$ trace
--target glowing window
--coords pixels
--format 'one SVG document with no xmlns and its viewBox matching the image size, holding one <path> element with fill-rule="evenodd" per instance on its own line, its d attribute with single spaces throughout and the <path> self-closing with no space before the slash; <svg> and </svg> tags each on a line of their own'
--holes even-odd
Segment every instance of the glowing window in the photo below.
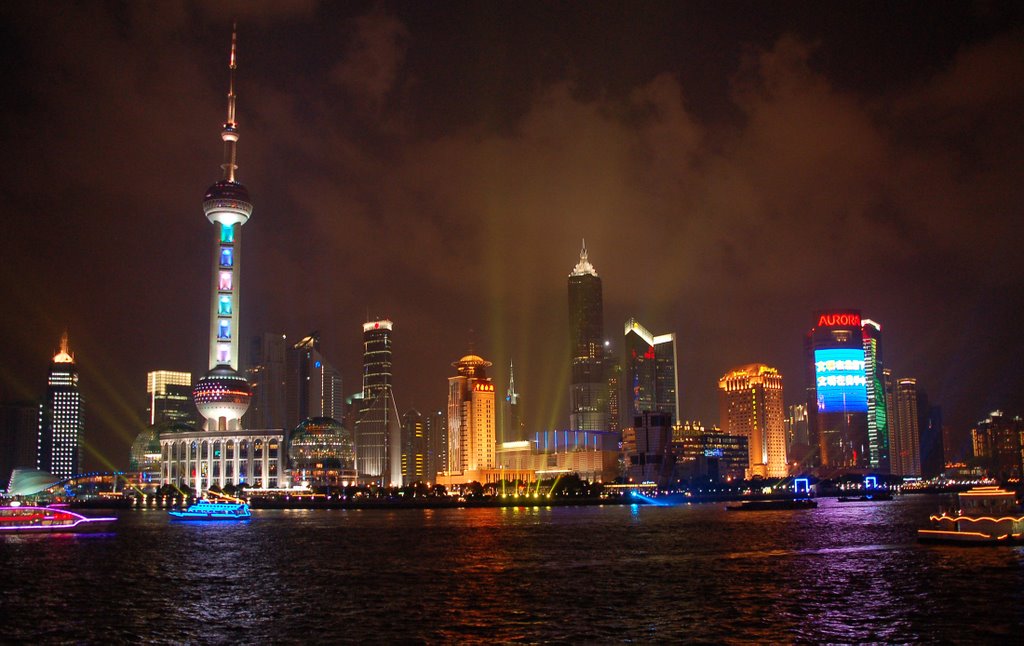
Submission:
<svg viewBox="0 0 1024 646">
<path fill-rule="evenodd" d="M 232 271 L 220 271 L 219 274 L 219 290 L 224 291 L 230 291 L 232 288 Z"/>
<path fill-rule="evenodd" d="M 230 330 L 230 320 L 224 319 L 218 320 L 218 339 L 231 339 Z"/>
<path fill-rule="evenodd" d="M 229 267 L 233 266 L 233 248 L 227 247 L 222 247 L 220 251 L 220 265 L 222 266 Z"/>
<path fill-rule="evenodd" d="M 218 313 L 221 315 L 232 315 L 231 296 L 220 296 L 218 304 Z"/>
<path fill-rule="evenodd" d="M 229 360 L 230 346 L 225 344 L 217 344 L 217 359 L 219 363 L 227 363 Z"/>
<path fill-rule="evenodd" d="M 233 225 L 226 225 L 222 224 L 221 227 L 221 235 L 220 235 L 222 243 L 233 243 L 234 239 L 234 230 Z"/>
</svg>

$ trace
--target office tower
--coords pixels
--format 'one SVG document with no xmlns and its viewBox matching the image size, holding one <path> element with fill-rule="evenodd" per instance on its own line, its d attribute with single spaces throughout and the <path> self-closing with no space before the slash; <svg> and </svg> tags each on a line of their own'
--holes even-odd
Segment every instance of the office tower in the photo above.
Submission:
<svg viewBox="0 0 1024 646">
<path fill-rule="evenodd" d="M 344 419 L 344 399 L 341 374 L 326 359 L 321 351 L 319 332 L 314 332 L 295 343 L 286 353 L 286 403 L 287 415 L 286 422 L 289 427 L 301 420 L 317 417 Z"/>
<path fill-rule="evenodd" d="M 449 377 L 448 412 L 448 430 L 449 442 L 447 475 L 452 477 L 449 482 L 468 482 L 480 479 L 479 471 L 495 467 L 496 434 L 495 429 L 495 389 L 491 379 L 486 376 L 486 368 L 493 364 L 475 355 L 466 355 L 451 365 L 457 369 L 457 376 Z"/>
<path fill-rule="evenodd" d="M 971 432 L 974 457 L 991 475 L 1005 482 L 1011 479 L 1019 479 L 1024 472 L 1021 435 L 1024 430 L 1024 421 L 1019 417 L 1009 418 L 1000 409 L 991 412 L 987 418 L 979 422 Z"/>
<path fill-rule="evenodd" d="M 428 454 L 428 442 L 425 419 L 417 409 L 411 409 L 402 416 L 402 453 L 401 457 L 402 477 L 403 484 L 406 485 L 427 480 Z M 433 479 L 432 473 L 429 478 Z"/>
<path fill-rule="evenodd" d="M 510 361 L 509 382 L 503 407 L 504 412 L 502 429 L 499 443 L 510 441 L 519 441 L 525 436 L 525 432 L 519 400 L 520 395 L 516 390 L 514 378 L 514 367 Z"/>
<path fill-rule="evenodd" d="M 192 373 L 161 370 L 147 372 L 147 387 L 148 403 L 146 411 L 149 424 L 153 425 L 163 422 L 179 422 L 187 424 L 194 423 L 194 405 L 192 399 Z"/>
<path fill-rule="evenodd" d="M 37 452 L 37 468 L 60 478 L 67 478 L 80 472 L 81 444 L 84 427 L 83 404 L 78 382 L 79 378 L 73 355 L 69 351 L 68 336 L 65 332 L 61 339 L 60 350 L 55 355 L 50 366 L 46 399 L 39 412 Z"/>
<path fill-rule="evenodd" d="M 871 468 L 887 474 L 890 470 L 889 418 L 884 389 L 881 332 L 881 327 L 877 322 L 864 318 L 862 325 L 866 383 L 868 440 Z"/>
<path fill-rule="evenodd" d="M 448 467 L 448 449 L 447 416 L 445 410 L 436 410 L 427 415 L 425 419 L 426 431 L 428 436 L 429 452 L 428 459 L 427 478 L 433 481 L 439 473 L 446 471 Z"/>
<path fill-rule="evenodd" d="M 803 464 L 809 452 L 809 422 L 806 404 L 794 404 L 789 406 L 786 421 L 786 440 L 787 456 L 789 461 Z"/>
<path fill-rule="evenodd" d="M 806 393 L 812 444 L 818 451 L 817 459 L 811 462 L 828 470 L 869 469 L 871 464 L 867 418 L 868 406 L 863 333 L 860 312 L 855 310 L 817 312 L 816 324 L 805 336 Z"/>
<path fill-rule="evenodd" d="M 297 423 L 298 410 L 295 411 L 296 420 L 289 419 L 287 411 L 287 355 L 288 351 L 286 335 L 278 333 L 265 333 L 252 338 L 247 364 L 246 374 L 253 392 L 252 402 L 245 418 L 245 425 L 250 428 L 286 429 Z"/>
<path fill-rule="evenodd" d="M 626 320 L 624 331 L 624 370 L 622 375 L 626 395 L 623 408 L 623 425 L 632 424 L 635 418 L 648 411 L 668 413 L 674 421 L 678 418 L 678 394 L 676 340 L 674 332 L 655 336 L 634 319 Z"/>
<path fill-rule="evenodd" d="M 599 276 L 589 260 L 584 240 L 579 260 L 568 278 L 568 294 L 571 364 L 570 409 L 570 430 L 607 430 L 607 380 L 604 367 L 602 283 Z"/>
<path fill-rule="evenodd" d="M 605 340 L 605 363 L 608 399 L 607 410 L 608 430 L 613 433 L 620 433 L 622 416 L 621 403 L 621 387 L 622 365 L 616 356 L 610 342 Z"/>
<path fill-rule="evenodd" d="M 8 487 L 13 470 L 17 468 L 30 468 L 37 464 L 37 444 L 39 432 L 39 423 L 40 407 L 38 402 L 5 402 L 0 405 L 0 491 Z"/>
<path fill-rule="evenodd" d="M 921 463 L 922 476 L 926 478 L 936 478 L 943 472 L 945 463 L 944 454 L 942 416 L 941 406 L 930 405 L 926 394 L 922 390 L 919 394 L 918 404 L 920 435 Z"/>
<path fill-rule="evenodd" d="M 917 381 L 913 378 L 901 378 L 896 381 L 896 431 L 891 435 L 892 449 L 892 473 L 896 475 L 918 477 L 922 476 L 921 467 L 920 436 Z"/>
<path fill-rule="evenodd" d="M 718 381 L 722 430 L 728 434 L 748 437 L 749 457 L 748 477 L 758 476 L 762 477 L 781 478 L 788 476 L 783 399 L 783 378 L 776 369 L 763 364 L 751 364 L 733 368 Z"/>
<path fill-rule="evenodd" d="M 400 422 L 392 388 L 392 337 L 393 323 L 389 320 L 385 319 L 363 323 L 363 389 L 360 414 L 356 426 L 357 461 L 359 473 L 381 483 L 398 485 L 402 482 Z"/>
<path fill-rule="evenodd" d="M 654 482 L 661 486 L 665 485 L 671 476 L 673 467 L 670 450 L 672 438 L 672 429 L 673 419 L 670 414 L 651 411 L 641 411 L 630 424 L 631 443 L 625 454 L 627 461 L 627 472 L 633 483 Z"/>
<path fill-rule="evenodd" d="M 221 133 L 224 149 L 223 177 L 206 191 L 202 205 L 205 216 L 214 226 L 209 371 L 194 384 L 193 398 L 199 412 L 206 420 L 203 431 L 188 431 L 176 428 L 160 433 L 162 482 L 201 493 L 213 486 L 244 485 L 257 488 L 276 488 L 283 475 L 286 453 L 283 429 L 243 431 L 241 420 L 251 402 L 252 390 L 248 381 L 238 370 L 240 279 L 240 243 L 242 226 L 249 221 L 253 208 L 247 188 L 236 180 L 238 129 L 235 117 L 236 109 L 235 81 L 237 37 L 233 32 L 229 65 L 229 82 L 227 116 Z"/>
</svg>

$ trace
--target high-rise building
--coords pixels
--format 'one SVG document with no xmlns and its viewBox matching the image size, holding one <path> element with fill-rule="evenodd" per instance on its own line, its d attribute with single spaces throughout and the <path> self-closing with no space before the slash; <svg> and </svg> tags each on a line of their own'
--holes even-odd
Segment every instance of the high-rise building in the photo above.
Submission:
<svg viewBox="0 0 1024 646">
<path fill-rule="evenodd" d="M 19 401 L 0 403 L 0 490 L 8 487 L 13 470 L 17 468 L 31 468 L 37 464 L 37 445 L 39 433 L 39 425 L 40 407 L 38 402 Z"/>
<path fill-rule="evenodd" d="M 402 450 L 401 463 L 403 484 L 406 485 L 427 480 L 428 452 L 428 440 L 425 421 L 421 413 L 415 409 L 411 409 L 402 416 Z M 433 479 L 433 473 L 428 478 Z"/>
<path fill-rule="evenodd" d="M 679 417 L 676 342 L 675 333 L 654 335 L 637 321 L 631 318 L 626 321 L 624 331 L 624 370 L 622 376 L 626 396 L 619 406 L 623 409 L 623 425 L 629 425 L 644 412 L 668 413 L 674 421 Z"/>
<path fill-rule="evenodd" d="M 650 411 L 643 411 L 634 418 L 630 425 L 631 440 L 625 453 L 628 477 L 634 482 L 654 482 L 661 486 L 667 485 L 672 474 L 673 466 L 671 459 L 672 425 L 674 420 L 670 414 Z"/>
<path fill-rule="evenodd" d="M 239 371 L 240 240 L 242 227 L 250 218 L 253 208 L 248 191 L 236 178 L 238 131 L 236 117 L 235 75 L 238 34 L 233 33 L 229 65 L 229 82 L 227 116 L 221 133 L 224 149 L 223 177 L 206 191 L 202 205 L 207 220 L 214 225 L 209 370 L 193 387 L 193 399 L 199 412 L 206 420 L 203 431 L 188 431 L 176 428 L 159 434 L 161 482 L 202 492 L 213 486 L 244 485 L 259 488 L 275 488 L 282 484 L 285 461 L 284 429 L 244 431 L 241 421 L 251 402 L 252 390 L 248 381 Z"/>
<path fill-rule="evenodd" d="M 852 469 L 869 469 L 871 465 L 867 418 L 868 404 L 863 332 L 860 312 L 855 310 L 817 312 L 816 324 L 805 336 L 806 391 L 812 444 L 818 451 L 817 459 L 810 462 L 829 470 Z"/>
<path fill-rule="evenodd" d="M 191 425 L 195 421 L 194 406 L 192 399 L 192 373 L 161 370 L 147 372 L 147 389 L 148 403 L 146 411 L 150 426 L 163 422 L 179 422 Z"/>
<path fill-rule="evenodd" d="M 864 318 L 862 325 L 866 383 L 868 440 L 871 468 L 886 473 L 890 472 L 890 424 L 884 389 L 881 332 L 881 327 L 877 322 Z"/>
<path fill-rule="evenodd" d="M 896 475 L 918 477 L 922 476 L 921 463 L 920 435 L 917 380 L 913 378 L 901 378 L 896 381 L 896 405 L 897 411 L 895 433 L 891 435 L 892 451 L 892 473 Z"/>
<path fill-rule="evenodd" d="M 280 333 L 265 333 L 253 338 L 250 345 L 246 374 L 253 391 L 252 401 L 245 418 L 246 425 L 251 428 L 283 429 L 291 428 L 293 424 L 287 413 L 287 337 Z M 298 415 L 297 409 L 293 414 Z"/>
<path fill-rule="evenodd" d="M 610 342 L 605 340 L 605 361 L 608 401 L 607 410 L 608 430 L 616 434 L 621 432 L 622 411 L 621 406 L 621 387 L 622 365 L 617 358 Z"/>
<path fill-rule="evenodd" d="M 1019 416 L 1011 418 L 999 410 L 991 412 L 987 418 L 979 422 L 971 431 L 974 459 L 993 476 L 1003 481 L 1020 478 L 1024 471 L 1022 451 L 1022 433 L 1024 433 L 1024 421 Z"/>
<path fill-rule="evenodd" d="M 807 404 L 794 404 L 789 406 L 786 421 L 786 440 L 787 456 L 790 461 L 803 465 L 810 451 L 809 436 L 809 424 Z"/>
<path fill-rule="evenodd" d="M 289 426 L 308 418 L 322 417 L 336 419 L 344 419 L 344 398 L 341 373 L 329 363 L 321 352 L 319 332 L 314 332 L 295 343 L 286 353 L 286 399 L 287 421 Z"/>
<path fill-rule="evenodd" d="M 944 457 L 942 414 L 941 406 L 929 405 L 927 394 L 920 390 L 918 404 L 920 435 L 921 461 L 922 476 L 926 478 L 934 478 L 940 476 L 944 469 L 945 462 Z"/>
<path fill-rule="evenodd" d="M 67 478 L 80 472 L 81 445 L 84 426 L 83 403 L 78 384 L 79 377 L 73 355 L 69 352 L 68 337 L 66 333 L 61 338 L 60 350 L 53 358 L 49 372 L 46 400 L 40 408 L 37 450 L 37 468 L 60 478 Z"/>
<path fill-rule="evenodd" d="M 604 366 L 602 282 L 590 261 L 584 241 L 579 260 L 568 278 L 568 298 L 570 333 L 571 371 L 570 404 L 570 430 L 607 430 L 607 379 Z"/>
<path fill-rule="evenodd" d="M 433 481 L 439 473 L 446 471 L 448 467 L 448 450 L 447 415 L 444 410 L 436 410 L 425 416 L 425 423 L 429 448 L 427 478 Z"/>
<path fill-rule="evenodd" d="M 509 382 L 503 407 L 504 414 L 502 427 L 498 444 L 510 441 L 520 441 L 525 435 L 525 427 L 522 420 L 521 408 L 519 402 L 520 395 L 516 389 L 514 378 L 514 367 L 510 361 Z"/>
<path fill-rule="evenodd" d="M 362 407 L 356 426 L 357 463 L 360 476 L 364 476 L 384 484 L 400 485 L 402 481 L 401 466 L 401 428 L 392 388 L 392 338 L 393 322 L 385 319 L 363 323 L 363 396 L 361 402 Z"/>
<path fill-rule="evenodd" d="M 496 466 L 495 453 L 496 449 L 495 388 L 491 379 L 486 376 L 486 368 L 493 364 L 475 355 L 466 355 L 451 365 L 457 369 L 457 375 L 449 378 L 448 411 L 448 431 L 449 443 L 446 479 L 449 483 L 463 483 L 482 479 L 479 472 Z"/>
<path fill-rule="evenodd" d="M 763 364 L 752 364 L 738 367 L 728 372 L 718 382 L 720 401 L 722 430 L 728 434 L 748 437 L 749 457 L 748 477 L 760 477 L 783 478 L 788 475 L 783 398 L 783 378 L 776 369 Z"/>
</svg>

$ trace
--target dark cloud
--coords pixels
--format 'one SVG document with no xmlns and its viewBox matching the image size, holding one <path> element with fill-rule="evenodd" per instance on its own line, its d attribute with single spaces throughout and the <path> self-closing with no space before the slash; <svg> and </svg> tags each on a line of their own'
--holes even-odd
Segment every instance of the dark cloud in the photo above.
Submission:
<svg viewBox="0 0 1024 646">
<path fill-rule="evenodd" d="M 566 377 L 566 281 L 583 237 L 605 285 L 606 336 L 617 341 L 624 317 L 636 316 L 652 330 L 679 334 L 683 415 L 716 421 L 716 378 L 733 365 L 762 360 L 782 368 L 790 401 L 802 390 L 801 338 L 814 308 L 855 306 L 884 325 L 886 360 L 898 374 L 916 375 L 959 428 L 998 405 L 1020 413 L 1023 379 L 1013 318 L 1022 304 L 1012 257 L 1019 240 L 1023 47 L 1017 19 L 947 32 L 940 46 L 923 36 L 875 35 L 868 16 L 845 16 L 842 31 L 829 18 L 768 13 L 761 28 L 717 14 L 683 20 L 671 5 L 652 4 L 659 24 L 608 9 L 580 16 L 538 3 L 521 11 L 430 9 L 416 5 L 268 5 L 243 10 L 239 78 L 240 176 L 253 192 L 257 210 L 244 232 L 243 334 L 274 331 L 298 337 L 318 328 L 350 391 L 359 389 L 360 324 L 368 316 L 390 316 L 396 323 L 395 379 L 400 406 L 442 407 L 450 364 L 474 343 L 503 381 L 510 357 L 533 424 L 564 424 Z M 43 5 L 3 9 L 12 58 L 0 129 L 5 236 L 0 242 L 4 316 L 4 397 L 42 391 L 48 354 L 66 326 L 85 373 L 90 438 L 120 464 L 142 403 L 144 371 L 159 368 L 202 370 L 206 355 L 209 228 L 198 206 L 202 191 L 218 177 L 230 19 L 220 5 L 154 5 Z M 845 45 L 858 34 L 873 40 L 874 53 Z M 618 58 L 609 55 L 602 33 L 615 40 Z M 850 71 L 876 70 L 876 82 Z M 885 50 L 902 55 L 882 64 Z"/>
</svg>

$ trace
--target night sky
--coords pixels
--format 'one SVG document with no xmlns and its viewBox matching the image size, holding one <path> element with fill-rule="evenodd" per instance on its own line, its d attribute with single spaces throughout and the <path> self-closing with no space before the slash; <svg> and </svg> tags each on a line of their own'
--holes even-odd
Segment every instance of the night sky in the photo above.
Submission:
<svg viewBox="0 0 1024 646">
<path fill-rule="evenodd" d="M 718 423 L 717 378 L 732 366 L 761 360 L 783 371 L 787 404 L 803 399 L 802 340 L 816 309 L 853 307 L 882 324 L 885 363 L 897 377 L 913 376 L 961 433 L 994 408 L 1024 414 L 1021 264 L 1024 150 L 1024 6 L 1019 3 L 720 2 L 168 3 L 5 3 L 0 9 L 4 91 L 0 95 L 0 306 L 0 399 L 39 399 L 62 331 L 68 330 L 87 399 L 86 466 L 124 467 L 145 403 L 145 373 L 156 368 L 206 372 L 213 226 L 202 216 L 201 197 L 220 174 L 231 19 L 239 19 L 239 178 L 250 190 L 256 207 L 242 237 L 242 339 L 270 330 L 296 339 L 319 329 L 325 355 L 344 372 L 346 392 L 360 390 L 361 324 L 369 316 L 394 320 L 394 392 L 400 409 L 443 407 L 452 363 L 472 348 L 490 361 L 501 393 L 511 357 L 530 429 L 567 425 L 568 361 L 567 280 L 584 238 L 604 285 L 605 335 L 619 344 L 625 318 L 633 315 L 653 332 L 678 334 L 682 418 Z"/>
</svg>

